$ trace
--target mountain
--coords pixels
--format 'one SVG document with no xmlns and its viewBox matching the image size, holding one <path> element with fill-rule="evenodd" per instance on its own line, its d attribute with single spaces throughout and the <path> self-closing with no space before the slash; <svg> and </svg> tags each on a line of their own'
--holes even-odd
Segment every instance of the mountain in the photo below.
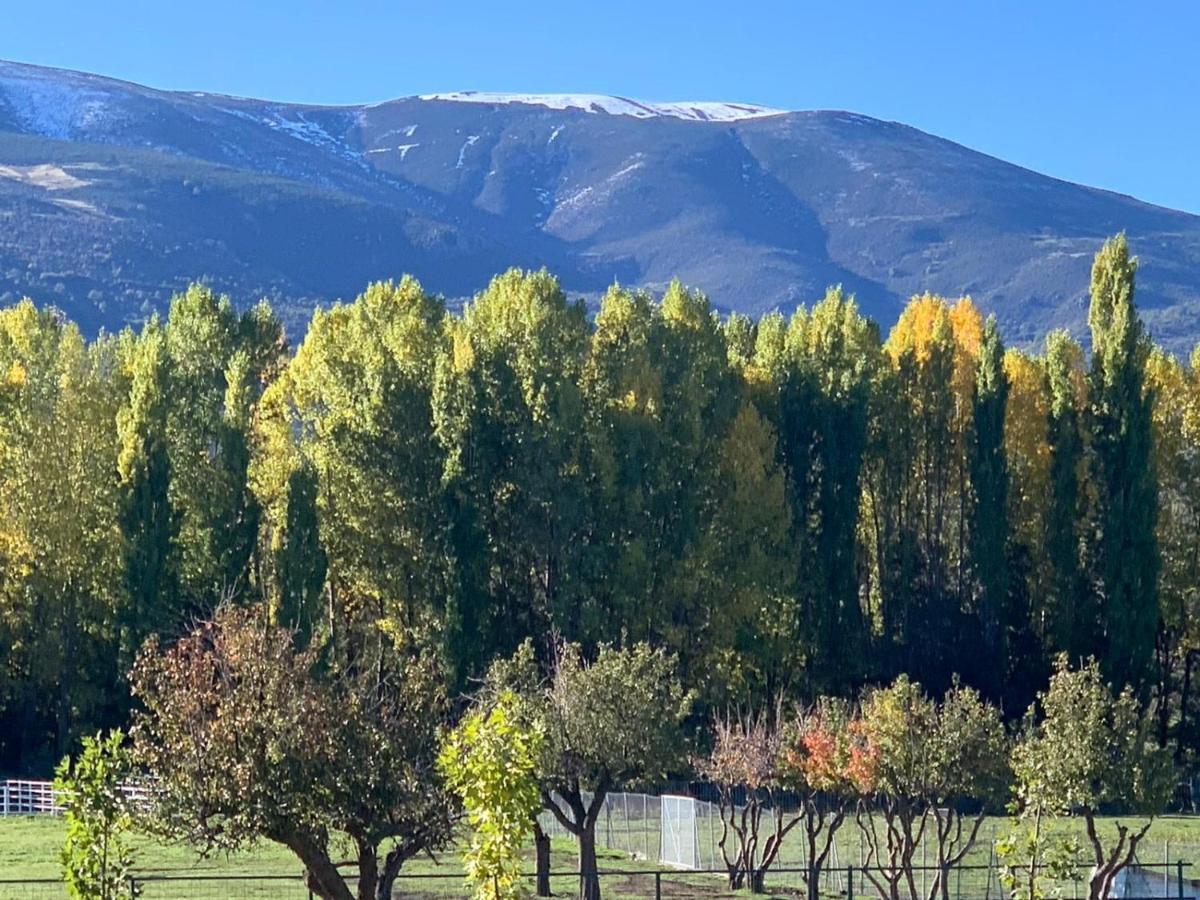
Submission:
<svg viewBox="0 0 1200 900">
<path fill-rule="evenodd" d="M 661 289 L 674 276 L 707 292 L 719 308 L 757 314 L 813 301 L 831 284 L 842 283 L 886 328 L 913 293 L 969 294 L 999 318 L 1010 342 L 1033 343 L 1054 326 L 1084 333 L 1089 262 L 1105 236 L 1124 229 L 1141 260 L 1138 301 L 1156 338 L 1180 352 L 1200 337 L 1200 217 L 1046 177 L 902 125 L 837 111 L 793 112 L 735 103 L 652 103 L 593 95 L 433 94 L 362 106 L 328 107 L 159 90 L 88 74 L 0 61 L 0 302 L 23 296 L 55 303 L 90 331 L 138 321 L 198 276 L 245 304 L 265 295 L 278 304 L 295 334 L 314 304 L 356 294 L 368 281 L 410 273 L 451 299 L 467 297 L 503 268 L 548 266 L 571 292 L 595 299 L 612 281 Z"/>
</svg>

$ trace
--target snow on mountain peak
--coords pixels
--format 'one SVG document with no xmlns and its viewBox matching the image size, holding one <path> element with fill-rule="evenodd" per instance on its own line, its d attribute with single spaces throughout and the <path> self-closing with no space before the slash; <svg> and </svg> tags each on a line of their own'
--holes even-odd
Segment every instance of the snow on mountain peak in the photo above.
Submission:
<svg viewBox="0 0 1200 900">
<path fill-rule="evenodd" d="M 703 101 L 695 102 L 651 103 L 615 96 L 590 94 L 519 94 L 467 91 L 421 95 L 419 99 L 495 105 L 510 104 L 535 105 L 557 110 L 576 109 L 591 113 L 602 113 L 640 118 L 671 117 L 695 121 L 728 122 L 783 114 L 788 111 L 751 104 Z"/>
</svg>

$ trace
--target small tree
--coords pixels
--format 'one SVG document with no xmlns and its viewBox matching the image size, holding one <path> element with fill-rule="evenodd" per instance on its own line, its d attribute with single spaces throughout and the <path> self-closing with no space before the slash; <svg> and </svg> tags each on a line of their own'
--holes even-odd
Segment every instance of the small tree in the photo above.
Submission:
<svg viewBox="0 0 1200 900">
<path fill-rule="evenodd" d="M 99 734 L 83 739 L 81 752 L 74 760 L 65 757 L 56 769 L 54 791 L 64 810 L 66 837 L 61 854 L 64 882 L 70 897 L 79 900 L 120 900 L 137 897 L 140 892 L 132 878 L 134 854 L 125 838 L 132 825 L 132 813 L 121 786 L 131 773 L 130 753 L 125 746 L 125 735 L 114 729 L 106 738 Z"/>
<path fill-rule="evenodd" d="M 996 841 L 996 852 L 1000 866 L 999 879 L 1012 900 L 1044 900 L 1048 897 L 1061 897 L 1061 889 L 1048 894 L 1043 888 L 1043 875 L 1055 882 L 1074 881 L 1078 876 L 1078 863 L 1082 848 L 1076 836 L 1060 826 L 1055 827 L 1042 810 L 1032 810 L 1028 815 L 1015 804 L 1010 831 Z"/>
<path fill-rule="evenodd" d="M 876 800 L 873 810 L 862 804 L 856 819 L 869 849 L 864 873 L 884 900 L 920 900 L 913 869 L 913 857 L 932 824 L 938 872 L 929 888 L 928 899 L 949 898 L 949 870 L 961 862 L 975 842 L 985 814 L 985 803 L 1000 796 L 1006 784 L 1007 747 L 1000 714 L 972 689 L 954 685 L 939 704 L 924 694 L 920 685 L 901 675 L 890 687 L 871 692 L 865 700 L 857 737 L 866 743 L 860 758 L 871 767 L 859 766 L 861 786 L 873 790 Z M 968 801 L 977 804 L 975 813 L 963 813 Z M 877 820 L 883 820 L 883 835 Z"/>
<path fill-rule="evenodd" d="M 539 733 L 540 737 L 537 771 L 539 779 L 547 762 L 546 755 L 544 712 L 545 708 L 544 699 L 546 684 L 539 671 L 531 640 L 525 639 L 511 658 L 495 659 L 488 670 L 482 690 L 474 703 L 485 709 L 503 700 L 509 715 L 523 731 Z M 540 801 L 538 808 L 531 812 L 530 825 L 534 838 L 536 895 L 540 897 L 552 896 L 550 881 L 550 837 L 541 826 L 537 813 L 541 807 Z"/>
<path fill-rule="evenodd" d="M 332 670 L 314 648 L 297 651 L 292 631 L 269 625 L 261 608 L 225 609 L 165 650 L 152 638 L 142 650 L 131 677 L 135 693 L 144 706 L 134 725 L 135 751 L 156 781 L 154 827 L 165 836 L 198 845 L 202 853 L 238 849 L 263 838 L 287 846 L 305 865 L 309 889 L 326 900 L 384 900 L 391 897 L 393 883 L 404 862 L 416 854 L 440 849 L 450 838 L 453 808 L 435 773 L 437 731 L 444 704 L 435 668 L 424 656 L 400 653 L 380 634 L 355 634 L 359 657 Z M 357 891 L 352 891 L 334 859 L 331 834 L 346 834 L 356 851 Z"/>
<path fill-rule="evenodd" d="M 777 727 L 765 711 L 738 716 L 716 716 L 713 726 L 713 748 L 708 757 L 698 761 L 699 772 L 716 785 L 722 829 L 719 843 L 731 890 L 742 889 L 749 880 L 750 891 L 762 893 L 765 873 L 778 854 L 783 837 L 799 822 L 798 816 L 785 821 L 777 796 L 779 787 L 780 737 Z M 775 827 L 760 850 L 761 819 L 768 810 L 773 817 Z M 740 791 L 745 791 L 740 809 L 737 804 Z"/>
<path fill-rule="evenodd" d="M 679 684 L 674 656 L 640 643 L 624 649 L 602 646 L 594 662 L 586 663 L 578 646 L 567 644 L 559 648 L 550 685 L 543 695 L 541 717 L 545 727 L 546 743 L 541 769 L 543 804 L 579 842 L 580 896 L 584 900 L 600 900 L 595 838 L 595 823 L 610 789 L 627 782 L 661 779 L 683 756 L 680 724 L 691 707 L 691 697 Z"/>
<path fill-rule="evenodd" d="M 529 727 L 520 721 L 515 694 L 503 693 L 488 709 L 472 711 L 457 728 L 447 735 L 437 762 L 449 786 L 461 799 L 474 832 L 471 844 L 465 855 L 467 878 L 474 886 L 473 896 L 479 900 L 502 900 L 526 895 L 521 883 L 521 850 L 531 831 L 540 803 L 536 768 L 544 740 L 539 726 Z"/>
<path fill-rule="evenodd" d="M 803 826 L 807 886 L 810 900 L 818 900 L 820 876 L 833 846 L 834 840 L 859 792 L 856 774 L 861 774 L 863 761 L 860 748 L 856 747 L 853 738 L 858 726 L 849 704 L 835 698 L 823 698 L 809 710 L 801 710 L 785 729 L 780 764 L 780 775 L 784 783 L 800 794 L 799 820 Z"/>
<path fill-rule="evenodd" d="M 1169 799 L 1173 784 L 1169 751 L 1155 746 L 1151 736 L 1152 724 L 1129 687 L 1116 696 L 1102 679 L 1097 663 L 1092 659 L 1076 671 L 1069 668 L 1065 655 L 1057 663 L 1048 688 L 1028 711 L 1026 731 L 1012 753 L 1017 782 L 1017 799 L 1025 817 L 1074 813 L 1083 817 L 1094 862 L 1089 877 L 1089 900 L 1108 898 L 1115 878 L 1132 860 L 1153 819 Z M 1131 813 L 1152 817 L 1139 827 L 1116 822 L 1114 841 L 1103 835 L 1096 821 L 1100 808 L 1119 806 Z M 1030 890 L 1036 890 L 1036 862 Z"/>
<path fill-rule="evenodd" d="M 961 863 L 975 843 L 989 805 L 1002 804 L 1010 785 L 1011 773 L 1008 764 L 1009 744 L 999 710 L 984 701 L 976 690 L 955 684 L 945 695 L 938 709 L 936 727 L 930 738 L 933 744 L 925 792 L 934 823 L 937 873 L 928 893 L 931 900 L 935 897 L 950 900 L 949 870 Z"/>
<path fill-rule="evenodd" d="M 720 844 L 731 890 L 748 886 L 753 893 L 763 893 L 766 873 L 778 857 L 784 839 L 796 827 L 803 824 L 809 893 L 816 898 L 821 871 L 856 790 L 850 776 L 852 753 L 849 730 L 850 714 L 847 704 L 826 698 L 809 710 L 799 711 L 791 722 L 782 722 L 782 713 L 770 716 L 763 712 L 737 717 L 718 717 L 714 720 L 712 753 L 698 762 L 698 770 L 717 786 L 722 829 Z M 797 792 L 801 797 L 796 810 L 785 811 L 783 791 Z M 761 835 L 762 821 L 769 814 L 772 828 L 764 840 Z M 736 803 L 743 788 L 742 807 Z"/>
</svg>

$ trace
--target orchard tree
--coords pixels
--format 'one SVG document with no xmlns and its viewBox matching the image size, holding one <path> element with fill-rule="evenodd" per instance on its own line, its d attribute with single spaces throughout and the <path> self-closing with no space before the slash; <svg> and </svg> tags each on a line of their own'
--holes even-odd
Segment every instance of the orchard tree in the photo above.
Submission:
<svg viewBox="0 0 1200 900">
<path fill-rule="evenodd" d="M 730 890 L 738 890 L 748 885 L 752 893 L 763 893 L 765 874 L 778 855 L 782 841 L 799 820 L 795 817 L 786 822 L 776 797 L 781 787 L 779 778 L 780 738 L 776 720 L 768 709 L 740 715 L 716 716 L 712 728 L 713 748 L 708 757 L 697 761 L 697 767 L 702 775 L 716 786 L 719 800 L 718 806 L 722 827 L 718 842 L 726 869 Z M 760 848 L 762 817 L 769 812 L 774 819 L 774 827 Z"/>
<path fill-rule="evenodd" d="M 929 900 L 949 898 L 949 871 L 963 860 L 975 842 L 985 814 L 985 802 L 1001 798 L 1007 785 L 1007 745 L 999 711 L 982 700 L 976 690 L 954 684 L 940 703 L 926 696 L 918 684 L 901 675 L 891 686 L 871 692 L 864 701 L 857 737 L 863 742 L 862 765 L 857 772 L 861 790 L 875 793 L 874 809 L 861 806 L 857 820 L 868 849 L 865 873 L 883 900 L 919 899 L 912 858 L 930 829 L 936 851 L 937 873 L 929 889 Z M 976 812 L 965 812 L 972 803 Z"/>
<path fill-rule="evenodd" d="M 1153 744 L 1151 722 L 1130 687 L 1115 696 L 1103 679 L 1098 664 L 1092 659 L 1076 670 L 1070 668 L 1065 656 L 1060 657 L 1049 685 L 1028 712 L 1026 732 L 1011 754 L 1020 808 L 1025 817 L 1068 814 L 1082 816 L 1094 862 L 1089 878 L 1089 900 L 1108 898 L 1118 873 L 1131 863 L 1156 814 L 1166 805 L 1175 783 L 1168 751 Z M 1108 830 L 1098 821 L 1101 809 L 1117 806 L 1131 815 L 1152 817 L 1138 826 L 1118 821 Z"/>
<path fill-rule="evenodd" d="M 202 854 L 241 848 L 265 838 L 289 848 L 305 866 L 309 890 L 327 900 L 386 900 L 403 863 L 417 854 L 439 850 L 451 838 L 452 805 L 435 772 L 437 728 L 445 704 L 430 661 L 397 651 L 384 642 L 363 642 L 379 648 L 377 658 L 363 657 L 351 666 L 330 665 L 314 648 L 296 650 L 293 632 L 268 624 L 262 607 L 225 608 L 168 648 L 152 636 L 139 656 L 131 680 L 143 708 L 134 719 L 135 753 L 157 785 L 153 823 L 160 835 L 196 845 Z M 334 859 L 334 833 L 346 834 L 356 853 L 357 885 L 352 889 Z"/>
<path fill-rule="evenodd" d="M 852 774 L 857 761 L 851 739 L 849 706 L 841 701 L 825 698 L 809 710 L 799 710 L 791 720 L 785 720 L 781 708 L 714 718 L 712 752 L 697 762 L 698 771 L 717 786 L 722 830 L 719 842 L 731 890 L 747 887 L 754 893 L 763 893 L 768 868 L 777 860 L 784 839 L 799 825 L 804 829 L 806 876 L 810 897 L 817 897 L 820 876 L 835 837 L 857 792 Z M 784 790 L 800 794 L 800 804 L 794 812 L 786 812 L 781 801 Z M 771 828 L 763 838 L 762 823 L 769 816 Z"/>
<path fill-rule="evenodd" d="M 593 661 L 586 661 L 578 645 L 566 644 L 559 646 L 550 683 L 541 699 L 541 715 L 545 731 L 545 747 L 541 767 L 542 803 L 579 842 L 580 900 L 598 900 L 600 893 L 595 840 L 595 824 L 610 790 L 631 782 L 654 782 L 663 778 L 672 767 L 683 760 L 681 724 L 692 706 L 691 695 L 680 686 L 674 656 L 641 643 L 621 649 L 603 645 Z"/>
<path fill-rule="evenodd" d="M 807 886 L 810 900 L 818 900 L 819 880 L 834 844 L 834 840 L 847 815 L 860 796 L 858 778 L 869 761 L 863 757 L 863 749 L 855 739 L 860 724 L 849 703 L 841 699 L 825 697 L 808 709 L 799 709 L 791 721 L 784 724 L 779 773 L 783 785 L 799 794 L 800 804 L 798 817 L 804 832 L 804 852 Z"/>
</svg>

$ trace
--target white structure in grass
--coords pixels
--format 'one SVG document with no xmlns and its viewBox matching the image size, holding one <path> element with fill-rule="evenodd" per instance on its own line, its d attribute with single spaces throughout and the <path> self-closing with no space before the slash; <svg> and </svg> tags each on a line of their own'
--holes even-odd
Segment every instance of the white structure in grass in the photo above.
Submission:
<svg viewBox="0 0 1200 900">
<path fill-rule="evenodd" d="M 46 814 L 61 814 L 63 810 L 51 781 L 9 779 L 0 781 L 0 816 Z M 147 802 L 149 794 L 143 786 L 125 785 L 122 789 L 126 797 L 138 803 Z"/>
<path fill-rule="evenodd" d="M 0 780 L 0 815 L 60 814 L 63 808 L 57 803 L 51 782 L 26 780 Z"/>
<path fill-rule="evenodd" d="M 1110 896 L 1116 900 L 1150 900 L 1154 898 L 1182 898 L 1192 900 L 1200 895 L 1200 882 L 1187 878 L 1180 879 L 1178 872 L 1169 863 L 1160 868 L 1148 868 L 1138 865 L 1131 865 L 1119 872 L 1113 884 Z"/>
<path fill-rule="evenodd" d="M 687 869 L 699 869 L 698 849 L 699 839 L 696 818 L 696 799 L 688 796 L 664 795 L 661 799 L 661 837 L 660 862 L 675 867 Z"/>
</svg>

